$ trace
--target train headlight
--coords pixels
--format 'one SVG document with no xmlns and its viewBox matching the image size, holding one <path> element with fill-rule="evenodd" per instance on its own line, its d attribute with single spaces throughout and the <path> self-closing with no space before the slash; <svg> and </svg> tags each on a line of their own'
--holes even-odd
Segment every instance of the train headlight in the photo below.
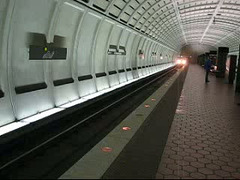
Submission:
<svg viewBox="0 0 240 180">
<path fill-rule="evenodd" d="M 179 65 L 180 65 L 182 61 L 179 59 L 175 62 Z"/>
<path fill-rule="evenodd" d="M 182 60 L 181 63 L 182 65 L 186 65 L 187 63 L 187 61 L 186 60 Z"/>
</svg>

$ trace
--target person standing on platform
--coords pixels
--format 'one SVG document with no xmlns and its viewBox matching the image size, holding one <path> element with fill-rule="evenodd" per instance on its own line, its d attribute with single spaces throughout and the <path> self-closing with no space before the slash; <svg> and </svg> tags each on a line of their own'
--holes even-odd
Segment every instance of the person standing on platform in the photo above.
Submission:
<svg viewBox="0 0 240 180">
<path fill-rule="evenodd" d="M 208 83 L 209 82 L 208 77 L 210 71 L 212 66 L 212 61 L 208 58 L 206 62 L 205 61 L 205 66 L 204 67 L 206 71 L 205 82 Z"/>
</svg>

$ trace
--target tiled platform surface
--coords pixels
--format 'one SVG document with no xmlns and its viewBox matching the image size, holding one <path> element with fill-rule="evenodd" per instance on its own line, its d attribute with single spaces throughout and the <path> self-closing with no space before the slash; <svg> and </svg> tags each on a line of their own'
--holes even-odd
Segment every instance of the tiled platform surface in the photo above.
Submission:
<svg viewBox="0 0 240 180">
<path fill-rule="evenodd" d="M 204 69 L 197 65 L 190 65 L 189 70 L 173 123 L 170 132 L 167 142 L 156 177 L 158 179 L 177 179 L 179 178 L 204 179 L 208 178 L 213 179 L 240 179 L 240 106 L 237 105 L 239 97 L 235 96 L 233 86 L 225 83 L 223 79 L 218 79 L 214 76 L 210 76 L 210 83 L 206 84 L 204 82 Z"/>
</svg>

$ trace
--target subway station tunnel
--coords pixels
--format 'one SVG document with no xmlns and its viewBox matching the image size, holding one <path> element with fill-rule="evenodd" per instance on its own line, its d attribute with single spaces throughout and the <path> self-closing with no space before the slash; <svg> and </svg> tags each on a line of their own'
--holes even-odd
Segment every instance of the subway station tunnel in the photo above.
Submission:
<svg viewBox="0 0 240 180">
<path fill-rule="evenodd" d="M 239 56 L 240 32 L 240 0 L 0 0 L 0 148 L 0 177 L 10 179 L 123 179 L 127 178 L 136 179 L 240 179 L 240 75 Z M 206 83 L 204 65 L 211 58 L 212 66 L 209 76 L 210 82 Z"/>
</svg>

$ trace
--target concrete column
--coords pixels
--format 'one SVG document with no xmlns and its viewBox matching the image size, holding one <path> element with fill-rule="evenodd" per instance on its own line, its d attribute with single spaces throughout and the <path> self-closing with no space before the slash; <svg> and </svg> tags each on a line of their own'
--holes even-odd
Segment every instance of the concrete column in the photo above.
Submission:
<svg viewBox="0 0 240 180">
<path fill-rule="evenodd" d="M 236 70 L 237 56 L 235 55 L 230 55 L 229 58 L 229 74 L 228 81 L 229 79 L 229 84 L 233 84 L 234 80 L 235 80 Z"/>
<path fill-rule="evenodd" d="M 224 78 L 225 77 L 226 65 L 227 56 L 229 52 L 229 48 L 225 47 L 220 47 L 218 48 L 217 63 L 217 70 L 218 72 L 216 73 L 216 77 L 220 78 Z"/>
<path fill-rule="evenodd" d="M 238 59 L 237 75 L 236 86 L 236 92 L 239 93 L 240 93 L 240 56 Z"/>
</svg>

